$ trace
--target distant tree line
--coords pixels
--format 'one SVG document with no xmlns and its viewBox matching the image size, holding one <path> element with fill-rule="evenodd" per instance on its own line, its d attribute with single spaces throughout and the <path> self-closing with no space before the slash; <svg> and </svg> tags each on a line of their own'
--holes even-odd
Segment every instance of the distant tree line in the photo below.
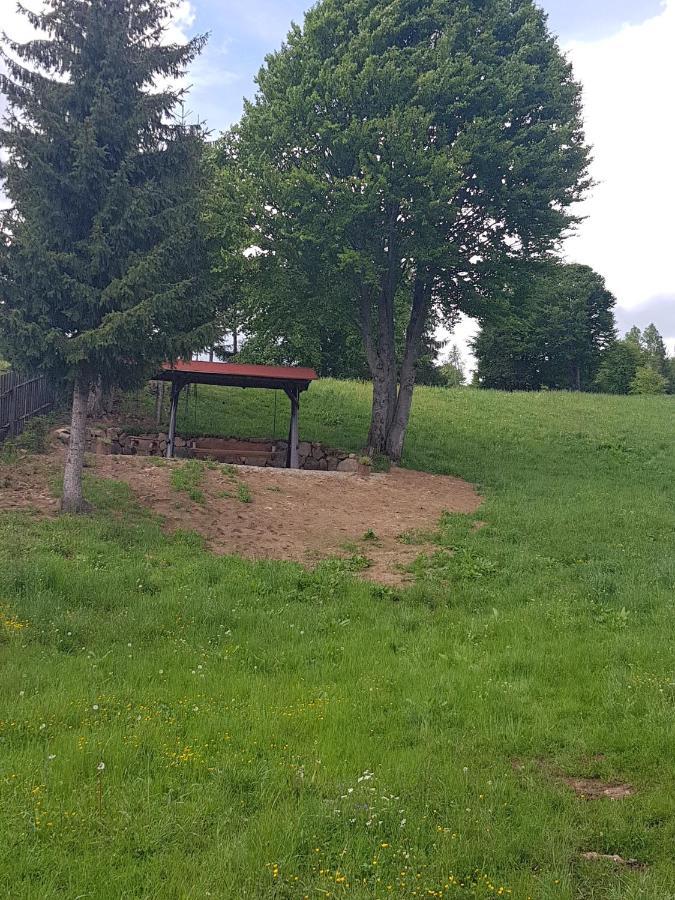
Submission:
<svg viewBox="0 0 675 900">
<path fill-rule="evenodd" d="M 518 278 L 511 281 L 481 320 L 481 332 L 472 344 L 477 360 L 475 383 L 481 387 L 506 390 L 570 390 L 625 394 L 654 394 L 675 392 L 675 360 L 668 358 L 663 338 L 652 323 L 642 333 L 636 326 L 621 340 L 617 338 L 614 314 L 615 299 L 598 273 L 585 266 L 546 261 L 522 269 Z"/>
<path fill-rule="evenodd" d="M 614 298 L 605 288 L 600 276 L 583 266 L 565 266 L 560 269 L 557 276 L 534 280 L 525 295 L 516 306 L 506 305 L 504 311 L 485 322 L 473 345 L 477 360 L 474 382 L 479 387 L 507 390 L 563 390 L 590 391 L 615 394 L 648 394 L 675 393 L 675 358 L 668 358 L 665 342 L 653 323 L 642 332 L 634 326 L 622 340 L 617 338 L 613 312 Z"/>
<path fill-rule="evenodd" d="M 643 330 L 633 326 L 623 339 L 614 341 L 602 356 L 594 382 L 594 388 L 601 392 L 617 394 L 675 394 L 675 357 L 668 358 L 666 347 L 662 337 L 653 323 Z"/>
</svg>

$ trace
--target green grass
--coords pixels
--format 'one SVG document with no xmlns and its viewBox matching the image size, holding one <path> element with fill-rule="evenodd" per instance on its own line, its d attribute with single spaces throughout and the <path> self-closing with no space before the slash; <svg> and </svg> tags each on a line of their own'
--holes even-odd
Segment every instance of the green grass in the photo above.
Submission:
<svg viewBox="0 0 675 900">
<path fill-rule="evenodd" d="M 243 482 L 239 482 L 237 485 L 237 499 L 241 502 L 245 504 L 251 503 L 253 499 L 252 493 L 248 485 Z"/>
<path fill-rule="evenodd" d="M 205 501 L 205 496 L 203 490 L 203 485 L 205 470 L 205 464 L 198 460 L 189 460 L 182 463 L 171 471 L 170 483 L 173 490 L 177 492 L 186 494 L 192 501 L 203 505 Z"/>
<path fill-rule="evenodd" d="M 477 517 L 445 516 L 436 554 L 416 566 L 419 581 L 407 591 L 380 587 L 355 579 L 343 561 L 328 561 L 312 574 L 290 563 L 255 563 L 211 556 L 193 534 L 164 535 L 156 518 L 138 511 L 124 485 L 89 481 L 88 492 L 98 511 L 91 518 L 42 521 L 8 513 L 1 518 L 0 882 L 7 898 L 275 898 L 495 897 L 570 900 L 664 900 L 675 897 L 675 683 L 673 637 L 675 568 L 675 422 L 672 399 L 421 390 L 416 399 L 404 464 L 478 482 L 486 500 Z M 302 398 L 301 436 L 358 451 L 368 422 L 367 386 L 324 381 Z M 271 434 L 270 394 L 201 389 L 194 424 L 183 414 L 180 429 L 251 436 Z M 637 793 L 621 802 L 581 800 L 550 772 L 630 781 Z M 646 863 L 641 871 L 581 861 L 581 851 L 619 854 Z"/>
</svg>

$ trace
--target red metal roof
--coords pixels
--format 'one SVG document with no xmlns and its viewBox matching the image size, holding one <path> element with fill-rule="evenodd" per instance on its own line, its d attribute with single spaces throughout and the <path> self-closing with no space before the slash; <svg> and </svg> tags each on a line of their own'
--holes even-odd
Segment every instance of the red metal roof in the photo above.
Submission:
<svg viewBox="0 0 675 900">
<path fill-rule="evenodd" d="M 232 379 L 240 382 L 249 381 L 259 383 L 264 381 L 292 383 L 296 382 L 307 383 L 317 379 L 317 374 L 313 369 L 304 367 L 291 367 L 202 361 L 198 360 L 190 361 L 179 360 L 174 363 L 163 363 L 162 370 L 168 373 L 175 372 L 194 377 L 197 382 L 201 376 L 213 381 L 222 379 L 224 383 Z"/>
</svg>

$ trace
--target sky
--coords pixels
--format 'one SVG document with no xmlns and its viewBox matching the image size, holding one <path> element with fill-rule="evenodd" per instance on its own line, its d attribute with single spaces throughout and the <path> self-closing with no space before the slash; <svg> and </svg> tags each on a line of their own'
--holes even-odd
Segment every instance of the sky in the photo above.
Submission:
<svg viewBox="0 0 675 900">
<path fill-rule="evenodd" d="M 675 352 L 675 246 L 672 221 L 675 211 L 675 118 L 672 111 L 675 81 L 675 0 L 540 0 L 549 17 L 549 25 L 572 62 L 583 88 L 586 132 L 595 154 L 591 172 L 596 184 L 579 211 L 587 218 L 563 248 L 567 259 L 592 266 L 603 275 L 617 299 L 617 323 L 622 333 L 635 323 L 642 328 L 653 321 L 666 339 L 671 353 Z M 254 78 L 265 57 L 281 45 L 292 21 L 300 23 L 311 3 L 300 0 L 180 0 L 173 31 L 178 38 L 208 32 L 210 41 L 199 60 L 192 66 L 188 80 L 192 87 L 188 105 L 194 116 L 204 121 L 215 135 L 239 119 L 244 98 L 254 96 Z M 9 35 L 26 38 L 26 25 L 16 13 L 14 0 L 0 0 L 0 25 Z M 465 319 L 450 340 L 458 344 L 470 363 L 467 341 L 475 331 L 475 324 Z"/>
</svg>

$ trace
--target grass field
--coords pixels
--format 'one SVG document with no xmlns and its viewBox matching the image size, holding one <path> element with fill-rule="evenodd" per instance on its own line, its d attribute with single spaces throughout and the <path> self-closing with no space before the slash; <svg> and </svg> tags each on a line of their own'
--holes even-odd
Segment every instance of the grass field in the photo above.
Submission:
<svg viewBox="0 0 675 900">
<path fill-rule="evenodd" d="M 410 467 L 458 475 L 478 484 L 485 498 L 478 531 L 471 517 L 446 517 L 438 534 L 438 552 L 418 564 L 416 585 L 396 592 L 360 581 L 330 561 L 311 573 L 291 563 L 254 563 L 210 556 L 193 534 L 164 535 L 157 520 L 137 508 L 124 485 L 90 480 L 87 488 L 98 512 L 87 518 L 40 521 L 18 514 L 0 517 L 0 885 L 10 898 L 263 898 L 510 897 L 516 900 L 618 900 L 675 898 L 675 409 L 672 398 L 619 398 L 558 394 L 525 395 L 425 389 L 418 391 L 404 463 Z M 325 381 L 313 386 L 301 405 L 301 436 L 358 450 L 366 432 L 369 399 L 366 386 Z M 182 432 L 269 435 L 274 417 L 273 394 L 201 389 L 179 421 Z M 564 775 L 628 782 L 635 792 L 621 801 L 582 799 L 561 780 Z M 592 851 L 639 861 L 635 868 L 581 858 Z M 278 400 L 277 434 L 285 430 L 287 407 Z"/>
</svg>

